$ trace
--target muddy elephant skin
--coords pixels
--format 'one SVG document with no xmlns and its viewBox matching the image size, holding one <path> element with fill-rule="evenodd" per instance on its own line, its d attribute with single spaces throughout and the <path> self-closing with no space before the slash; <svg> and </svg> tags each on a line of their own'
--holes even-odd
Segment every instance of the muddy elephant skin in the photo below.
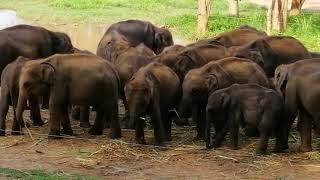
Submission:
<svg viewBox="0 0 320 180">
<path fill-rule="evenodd" d="M 182 89 L 183 93 L 182 100 L 180 107 L 180 112 L 182 117 L 187 117 L 189 113 L 187 112 L 192 112 L 192 118 L 197 124 L 197 138 L 204 138 L 205 109 L 207 104 L 207 100 L 210 94 L 216 90 L 220 89 L 225 88 L 235 83 L 243 84 L 248 83 L 256 83 L 260 85 L 265 87 L 269 87 L 269 82 L 262 68 L 257 64 L 251 60 L 231 57 L 220 60 L 211 62 L 199 68 L 189 71 L 185 77 L 182 85 Z"/>
<path fill-rule="evenodd" d="M 19 56 L 21 56 L 33 59 L 49 57 L 50 56 L 57 53 L 63 54 L 64 53 L 72 53 L 73 47 L 70 38 L 67 34 L 60 32 L 53 32 L 41 27 L 26 25 L 18 25 L 1 30 L 0 31 L 0 74 L 6 65 L 13 61 Z"/>
<path fill-rule="evenodd" d="M 139 117 L 143 117 L 147 114 L 151 116 L 151 119 L 154 130 L 155 143 L 159 145 L 163 143 L 164 140 L 171 140 L 171 121 L 169 117 L 169 110 L 175 107 L 177 102 L 180 97 L 179 95 L 180 91 L 180 81 L 176 74 L 168 67 L 159 63 L 155 62 L 149 64 L 146 66 L 139 69 L 125 86 L 125 95 L 128 103 L 130 119 L 129 126 L 136 128 L 136 141 L 141 144 L 146 144 L 143 127 L 144 127 L 144 121 Z"/>
<path fill-rule="evenodd" d="M 33 60 L 19 56 L 16 60 L 8 64 L 4 69 L 1 76 L 2 82 L 1 90 L 0 113 L 0 125 L 1 129 L 0 131 L 0 135 L 5 135 L 6 123 L 6 117 L 11 104 L 15 113 L 15 109 L 16 111 L 18 101 L 19 93 L 19 79 L 22 67 L 26 64 L 31 64 L 37 61 Z M 38 97 L 36 96 L 29 96 L 28 99 L 30 107 L 31 113 L 31 118 L 33 121 L 33 125 L 38 126 L 42 126 L 43 124 L 40 113 Z M 21 134 L 18 132 L 20 126 L 24 127 L 24 124 L 18 124 L 17 119 L 14 113 L 12 129 L 12 134 L 15 135 Z"/>
<path fill-rule="evenodd" d="M 206 144 L 207 148 L 218 147 L 220 146 L 227 132 L 230 132 L 230 136 L 232 149 L 239 149 L 239 126 L 248 126 L 259 129 L 260 139 L 256 149 L 256 153 L 261 154 L 265 154 L 267 150 L 269 137 L 274 131 L 276 135 L 276 143 L 275 150 L 278 151 L 284 150 L 288 148 L 286 140 L 286 136 L 281 123 L 282 119 L 281 117 L 283 109 L 283 101 L 280 94 L 275 91 L 256 84 L 233 84 L 232 86 L 216 91 L 210 95 L 206 109 Z M 210 134 L 211 122 L 214 124 L 215 132 L 215 138 L 214 145 L 212 145 Z"/>
<path fill-rule="evenodd" d="M 261 65 L 264 69 L 268 77 L 271 78 L 274 76 L 274 72 L 277 66 L 283 64 L 287 64 L 295 62 L 299 60 L 311 58 L 311 56 L 309 52 L 303 44 L 298 40 L 292 37 L 286 36 L 272 36 L 261 39 L 255 41 L 243 46 L 236 51 L 233 55 L 234 56 L 242 58 L 247 58 L 251 59 Z"/>
<path fill-rule="evenodd" d="M 111 25 L 103 36 L 98 45 L 97 55 L 104 58 L 109 58 L 108 56 L 113 52 L 109 49 L 112 47 L 112 41 L 123 40 L 127 41 L 131 47 L 135 47 L 141 43 L 143 43 L 149 48 L 154 51 L 155 54 L 160 54 L 165 47 L 173 45 L 173 40 L 172 35 L 169 30 L 164 28 L 160 28 L 147 21 L 135 20 L 129 20 L 125 21 L 122 21 Z"/>
<path fill-rule="evenodd" d="M 48 87 L 50 90 L 50 104 L 49 137 L 54 138 L 58 137 L 62 134 L 73 135 L 68 115 L 68 105 L 92 106 L 96 107 L 97 115 L 94 124 L 89 131 L 90 134 L 97 135 L 101 135 L 106 121 L 109 121 L 111 125 L 111 138 L 117 138 L 121 136 L 121 131 L 118 119 L 118 97 L 119 79 L 115 69 L 109 62 L 97 56 L 81 54 L 62 55 L 58 54 L 29 65 L 25 65 L 22 69 L 19 81 L 19 97 L 17 109 L 17 117 L 18 123 L 21 122 L 24 104 L 28 95 L 39 95 L 44 93 Z M 60 132 L 60 124 L 61 124 L 64 131 Z"/>
</svg>

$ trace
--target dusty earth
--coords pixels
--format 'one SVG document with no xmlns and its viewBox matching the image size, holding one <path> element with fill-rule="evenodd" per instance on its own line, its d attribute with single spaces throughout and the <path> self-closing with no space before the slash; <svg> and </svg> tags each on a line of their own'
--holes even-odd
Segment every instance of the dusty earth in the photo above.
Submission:
<svg viewBox="0 0 320 180">
<path fill-rule="evenodd" d="M 250 139 L 242 136 L 241 141 L 242 146 L 240 150 L 230 150 L 227 142 L 223 147 L 216 150 L 206 150 L 204 147 L 204 142 L 193 141 L 195 131 L 193 127 L 174 127 L 173 134 L 173 141 L 164 148 L 151 146 L 141 146 L 134 143 L 134 132 L 131 130 L 123 130 L 123 138 L 120 140 L 112 140 L 107 137 L 108 133 L 108 129 L 106 129 L 103 136 L 91 136 L 87 134 L 88 129 L 79 128 L 77 120 L 72 121 L 74 131 L 77 135 L 58 140 L 48 140 L 47 135 L 47 124 L 43 127 L 30 127 L 32 139 L 25 129 L 25 135 L 21 136 L 10 136 L 10 131 L 12 119 L 12 110 L 10 109 L 7 122 L 8 125 L 6 137 L 0 137 L 0 167 L 19 169 L 44 169 L 48 171 L 60 171 L 64 173 L 86 175 L 101 177 L 103 179 L 107 178 L 118 179 L 220 179 L 224 178 L 237 179 L 317 179 L 320 175 L 320 166 L 319 155 L 317 151 L 310 153 L 296 153 L 298 143 L 292 138 L 290 141 L 291 150 L 287 153 L 279 154 L 270 154 L 263 156 L 254 155 L 254 149 L 257 139 Z M 146 130 L 147 143 L 152 144 L 153 136 L 151 130 Z M 48 121 L 48 111 L 43 109 L 42 113 L 44 121 Z M 315 138 L 313 146 L 318 147 L 319 140 Z M 25 114 L 25 119 L 29 120 L 28 110 Z M 273 146 L 274 140 L 272 138 L 269 150 Z M 91 115 L 92 120 L 95 115 L 94 111 Z M 298 137 L 297 133 L 293 133 L 293 137 Z"/>
</svg>

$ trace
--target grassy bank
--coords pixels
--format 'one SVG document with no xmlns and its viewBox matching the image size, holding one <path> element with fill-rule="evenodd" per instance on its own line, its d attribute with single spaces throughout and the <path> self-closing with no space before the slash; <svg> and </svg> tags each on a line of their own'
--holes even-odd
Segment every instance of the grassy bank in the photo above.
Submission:
<svg viewBox="0 0 320 180">
<path fill-rule="evenodd" d="M 0 180 L 2 176 L 3 177 L 10 179 L 15 179 L 34 180 L 32 179 L 41 180 L 63 180 L 67 179 L 78 180 L 95 180 L 99 178 L 93 177 L 83 176 L 75 175 L 71 175 L 60 172 L 49 172 L 42 170 L 20 170 L 5 168 L 0 168 Z"/>
<path fill-rule="evenodd" d="M 121 20 L 132 18 L 136 18 L 149 20 L 159 24 L 164 24 L 168 26 L 178 35 L 185 39 L 194 40 L 199 38 L 195 31 L 196 26 L 197 4 L 197 0 L 104 0 L 22 0 L 0 0 L 0 8 L 5 8 L 16 9 L 23 18 L 40 21 L 60 23 L 102 23 L 107 24 Z M 204 36 L 213 36 L 217 34 L 234 28 L 242 24 L 246 24 L 251 25 L 263 30 L 266 30 L 266 10 L 262 8 L 243 1 L 240 2 L 240 18 L 227 16 L 227 1 L 223 0 L 213 0 L 212 15 L 209 22 L 209 32 Z M 289 23 L 288 30 L 282 34 L 293 36 L 304 42 L 307 47 L 315 51 L 320 51 L 320 13 L 315 13 L 311 14 L 305 13 L 297 17 L 289 17 Z"/>
</svg>

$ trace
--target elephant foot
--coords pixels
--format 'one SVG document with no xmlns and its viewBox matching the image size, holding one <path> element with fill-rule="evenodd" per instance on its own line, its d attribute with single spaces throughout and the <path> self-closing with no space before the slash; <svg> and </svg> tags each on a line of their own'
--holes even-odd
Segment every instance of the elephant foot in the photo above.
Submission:
<svg viewBox="0 0 320 180">
<path fill-rule="evenodd" d="M 67 135 L 68 135 L 72 136 L 73 134 L 73 130 L 71 129 L 63 129 L 62 132 L 62 134 Z"/>
<path fill-rule="evenodd" d="M 50 130 L 49 134 L 48 135 L 48 139 L 62 139 L 62 136 L 60 134 L 60 130 Z"/>
<path fill-rule="evenodd" d="M 206 148 L 209 149 L 209 150 L 214 148 L 215 147 L 211 144 L 206 144 Z"/>
<path fill-rule="evenodd" d="M 204 135 L 200 135 L 199 134 L 192 140 L 196 141 L 203 140 L 205 139 Z"/>
<path fill-rule="evenodd" d="M 172 141 L 172 139 L 171 135 L 166 137 L 166 141 Z"/>
<path fill-rule="evenodd" d="M 121 138 L 121 129 L 120 128 L 118 129 L 111 129 L 110 136 L 111 139 Z"/>
<path fill-rule="evenodd" d="M 110 122 L 106 122 L 108 123 L 105 123 L 104 128 L 110 128 Z"/>
<path fill-rule="evenodd" d="M 312 147 L 308 145 L 300 145 L 299 149 L 297 150 L 300 152 L 307 152 L 312 151 Z"/>
<path fill-rule="evenodd" d="M 145 140 L 146 139 L 136 139 L 136 143 L 140 144 L 145 145 L 147 144 Z"/>
<path fill-rule="evenodd" d="M 276 145 L 273 150 L 274 153 L 282 153 L 286 150 L 290 148 L 289 147 L 287 143 L 286 145 Z"/>
<path fill-rule="evenodd" d="M 23 135 L 24 133 L 20 131 L 15 131 L 11 132 L 11 135 Z"/>
<path fill-rule="evenodd" d="M 35 126 L 43 126 L 44 124 L 45 123 L 41 120 L 37 121 L 34 121 L 33 124 Z"/>
<path fill-rule="evenodd" d="M 262 149 L 258 148 L 255 150 L 255 154 L 266 154 L 267 150 L 266 152 L 266 149 Z"/>
<path fill-rule="evenodd" d="M 5 136 L 6 134 L 6 133 L 4 129 L 1 129 L 0 132 L 0 136 Z"/>
<path fill-rule="evenodd" d="M 89 131 L 88 133 L 91 135 L 102 135 L 103 133 L 103 129 L 93 126 L 92 126 Z"/>
<path fill-rule="evenodd" d="M 91 126 L 89 122 L 80 122 L 80 127 L 85 128 L 89 128 Z"/>
</svg>

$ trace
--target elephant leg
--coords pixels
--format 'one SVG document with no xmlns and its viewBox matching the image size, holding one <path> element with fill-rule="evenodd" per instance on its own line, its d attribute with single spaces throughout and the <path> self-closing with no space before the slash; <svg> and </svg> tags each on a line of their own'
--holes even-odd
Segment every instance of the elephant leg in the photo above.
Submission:
<svg viewBox="0 0 320 180">
<path fill-rule="evenodd" d="M 264 154 L 267 152 L 268 142 L 268 141 L 273 129 L 274 129 L 274 126 L 277 122 L 278 118 L 273 115 L 275 114 L 271 111 L 273 110 L 269 111 L 268 110 L 264 112 L 262 119 L 258 127 L 260 136 L 259 142 L 256 149 L 256 153 L 259 154 Z"/>
<path fill-rule="evenodd" d="M 33 121 L 33 125 L 36 126 L 42 126 L 44 123 L 41 118 L 39 103 L 39 101 L 38 97 L 33 96 L 29 98 L 30 106 L 30 111 L 31 117 Z"/>
<path fill-rule="evenodd" d="M 0 129 L 1 127 L 0 132 L 0 136 L 4 136 L 5 135 L 6 125 L 6 116 L 8 112 L 9 108 L 10 98 L 9 92 L 6 91 L 4 87 L 1 92 L 0 110 Z M 16 121 L 17 121 L 16 118 L 13 119 Z M 15 117 L 15 115 L 13 116 Z"/>
<path fill-rule="evenodd" d="M 64 119 L 65 107 L 63 104 L 54 103 L 50 104 L 50 111 L 49 128 L 49 133 L 48 138 L 53 139 L 57 139 L 61 138 L 60 135 L 61 132 L 60 129 L 61 122 L 65 120 L 62 120 L 63 117 Z M 51 99 L 50 100 L 51 102 Z"/>
<path fill-rule="evenodd" d="M 299 151 L 303 152 L 307 152 L 312 150 L 311 144 L 312 124 L 312 118 L 308 112 L 303 108 L 303 107 L 299 109 L 299 122 L 300 120 L 302 124 L 301 133 L 300 131 L 301 140 L 301 144 L 299 148 Z"/>
<path fill-rule="evenodd" d="M 75 106 L 72 107 L 71 117 L 74 119 L 79 120 L 80 120 L 80 106 L 75 105 Z"/>
<path fill-rule="evenodd" d="M 49 109 L 49 103 L 50 95 L 50 91 L 48 91 L 43 95 L 42 100 L 42 104 L 41 108 L 44 109 Z"/>
<path fill-rule="evenodd" d="M 215 126 L 215 136 L 214 138 L 215 140 L 213 144 L 213 147 L 217 148 L 221 146 L 222 143 L 225 138 L 226 135 L 228 131 L 226 127 L 220 126 Z"/>
<path fill-rule="evenodd" d="M 104 124 L 105 115 L 103 114 L 105 114 L 104 110 L 105 111 L 103 106 L 98 106 L 96 110 L 96 118 L 94 123 L 92 127 L 91 128 L 90 127 L 89 134 L 94 135 L 102 135 L 103 133 L 104 126 L 105 122 Z"/>
<path fill-rule="evenodd" d="M 240 108 L 229 108 L 232 109 L 236 109 L 235 112 L 231 112 L 229 116 L 230 116 L 228 120 L 229 124 L 230 138 L 231 142 L 231 146 L 233 150 L 239 149 L 239 129 L 241 118 Z"/>
<path fill-rule="evenodd" d="M 121 136 L 121 129 L 119 121 L 118 110 L 118 100 L 116 100 L 112 103 L 111 108 L 112 112 L 108 114 L 112 114 L 109 117 L 107 113 L 107 122 L 108 120 L 109 118 L 110 120 L 109 119 L 110 124 L 110 136 L 112 139 L 115 138 L 120 138 Z"/>
<path fill-rule="evenodd" d="M 192 119 L 196 122 L 197 126 L 197 135 L 195 139 L 196 140 L 204 139 L 205 135 L 205 108 L 203 109 L 202 110 L 200 105 L 199 105 L 195 107 L 194 107 L 192 111 L 193 111 L 192 114 Z"/>
<path fill-rule="evenodd" d="M 88 106 L 80 106 L 80 127 L 87 128 L 91 127 L 90 126 L 89 118 L 90 112 L 90 107 Z"/>
<path fill-rule="evenodd" d="M 143 120 L 139 118 L 137 121 L 135 128 L 135 139 L 138 144 L 146 144 L 145 138 L 144 135 L 144 124 Z"/>
<path fill-rule="evenodd" d="M 63 109 L 62 108 L 61 117 L 62 133 L 62 134 L 69 135 L 73 135 L 73 130 L 72 130 L 70 121 L 68 111 L 68 105 L 65 105 Z"/>
<path fill-rule="evenodd" d="M 172 133 L 171 135 L 172 121 L 170 117 L 169 119 L 169 112 L 164 112 L 166 113 L 162 113 L 162 117 L 164 124 L 165 132 L 165 136 L 167 141 L 172 141 L 172 135 L 171 137 Z"/>
</svg>

